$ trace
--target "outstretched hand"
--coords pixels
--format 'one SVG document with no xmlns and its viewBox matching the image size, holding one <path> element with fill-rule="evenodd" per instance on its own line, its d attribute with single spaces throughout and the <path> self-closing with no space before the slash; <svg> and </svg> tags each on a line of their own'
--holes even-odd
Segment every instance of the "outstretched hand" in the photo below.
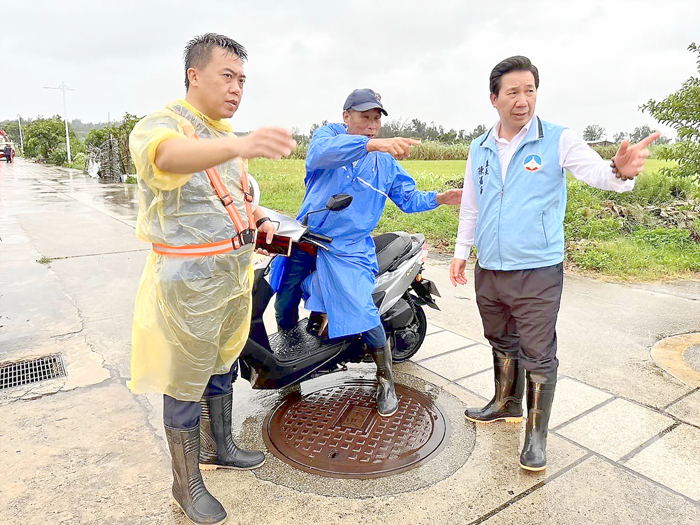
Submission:
<svg viewBox="0 0 700 525">
<path fill-rule="evenodd" d="M 367 143 L 366 147 L 368 152 L 379 151 L 388 153 L 398 160 L 410 157 L 410 148 L 413 146 L 420 145 L 420 140 L 398 137 L 396 138 L 376 139 L 370 139 Z"/>
<path fill-rule="evenodd" d="M 624 140 L 620 146 L 618 151 L 613 158 L 614 163 L 617 170 L 616 175 L 625 180 L 632 179 L 641 174 L 644 169 L 644 164 L 650 153 L 647 147 L 661 136 L 661 132 L 657 131 L 634 145 L 630 145 L 629 140 Z"/>
<path fill-rule="evenodd" d="M 451 189 L 445 192 L 437 194 L 437 203 L 440 205 L 459 205 L 461 204 L 463 189 Z"/>
</svg>

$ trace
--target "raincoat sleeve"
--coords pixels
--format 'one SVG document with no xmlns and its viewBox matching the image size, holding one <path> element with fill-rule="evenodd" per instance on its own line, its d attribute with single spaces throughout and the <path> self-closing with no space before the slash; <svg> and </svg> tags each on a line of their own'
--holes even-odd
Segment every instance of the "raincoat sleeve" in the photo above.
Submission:
<svg viewBox="0 0 700 525">
<path fill-rule="evenodd" d="M 186 137 L 182 127 L 183 123 L 178 120 L 175 115 L 164 112 L 157 112 L 146 117 L 137 123 L 129 138 L 130 151 L 138 174 L 146 183 L 150 187 L 164 191 L 174 190 L 186 184 L 193 174 L 173 174 L 159 169 L 155 162 L 156 151 L 159 145 L 169 139 Z"/>
<path fill-rule="evenodd" d="M 389 198 L 405 213 L 411 213 L 427 211 L 434 209 L 438 207 L 437 198 L 437 191 L 432 191 L 426 192 L 417 190 L 415 181 L 412 178 L 396 161 L 387 154 L 384 154 L 382 161 L 390 163 L 393 171 L 393 181 L 388 193 Z"/>
<path fill-rule="evenodd" d="M 306 159 L 306 166 L 307 172 L 322 169 L 335 169 L 352 163 L 368 154 L 366 147 L 369 138 L 361 135 L 350 135 L 346 133 L 337 134 L 330 126 L 323 126 L 314 133 L 310 143 Z"/>
</svg>

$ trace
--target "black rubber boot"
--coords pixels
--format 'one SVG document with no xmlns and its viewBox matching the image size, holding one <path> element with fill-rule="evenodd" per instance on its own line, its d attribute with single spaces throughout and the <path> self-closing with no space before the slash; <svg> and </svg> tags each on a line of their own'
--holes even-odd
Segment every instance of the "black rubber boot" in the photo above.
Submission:
<svg viewBox="0 0 700 525">
<path fill-rule="evenodd" d="M 327 339 L 327 335 L 328 319 L 327 314 L 323 313 L 316 312 L 312 312 L 309 316 L 306 329 L 308 333 L 309 333 L 320 338 Z"/>
<path fill-rule="evenodd" d="M 523 418 L 522 404 L 525 381 L 525 371 L 519 367 L 519 360 L 515 358 L 494 356 L 494 370 L 495 392 L 494 398 L 484 407 L 480 409 L 474 409 L 468 408 L 465 412 L 465 416 L 468 420 L 479 423 L 490 423 L 501 420 L 508 422 L 521 422 Z"/>
<path fill-rule="evenodd" d="M 540 471 L 546 469 L 546 443 L 548 431 L 548 425 L 552 407 L 556 383 L 556 376 L 546 383 L 534 382 L 528 372 L 527 383 L 527 416 L 525 440 L 524 446 L 520 456 L 520 466 L 524 469 L 532 471 Z"/>
<path fill-rule="evenodd" d="M 227 514 L 222 505 L 207 490 L 202 479 L 199 464 L 200 441 L 199 436 L 199 426 L 187 429 L 178 429 L 165 426 L 166 435 L 172 458 L 173 483 L 172 492 L 173 498 L 178 506 L 190 521 L 199 525 L 217 525 L 226 522 Z"/>
<path fill-rule="evenodd" d="M 398 401 L 394 386 L 391 347 L 388 340 L 383 347 L 370 347 L 370 351 L 377 367 L 377 378 L 378 382 L 377 397 L 377 409 L 380 416 L 384 417 L 388 417 L 394 414 L 398 408 Z"/>
<path fill-rule="evenodd" d="M 229 393 L 217 396 L 203 396 L 200 402 L 201 408 L 200 428 L 201 448 L 199 459 L 200 468 L 204 470 L 214 470 L 218 468 L 248 470 L 260 467 L 265 461 L 264 453 L 257 451 L 249 451 L 238 448 L 233 440 L 231 431 L 233 392 Z"/>
</svg>

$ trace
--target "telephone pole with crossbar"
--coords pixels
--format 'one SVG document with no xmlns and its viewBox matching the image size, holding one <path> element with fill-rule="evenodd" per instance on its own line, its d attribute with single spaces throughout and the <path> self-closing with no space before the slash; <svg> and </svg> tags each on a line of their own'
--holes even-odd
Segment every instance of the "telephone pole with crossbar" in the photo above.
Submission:
<svg viewBox="0 0 700 525">
<path fill-rule="evenodd" d="M 61 90 L 63 94 L 64 116 L 66 139 L 67 153 L 68 163 L 71 164 L 72 162 L 68 125 L 66 105 L 66 90 L 74 90 L 65 85 L 65 81 L 64 83 L 63 80 L 61 85 L 57 87 L 44 87 L 44 89 L 52 89 Z"/>
</svg>

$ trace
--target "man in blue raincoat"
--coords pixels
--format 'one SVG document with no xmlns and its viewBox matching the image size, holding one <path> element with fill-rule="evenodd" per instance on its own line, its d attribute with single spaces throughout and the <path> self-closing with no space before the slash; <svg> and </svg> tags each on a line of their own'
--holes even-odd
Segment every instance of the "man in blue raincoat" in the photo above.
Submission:
<svg viewBox="0 0 700 525">
<path fill-rule="evenodd" d="M 306 160 L 306 194 L 297 219 L 301 220 L 311 211 L 322 209 L 333 194 L 348 194 L 353 196 L 353 203 L 342 211 L 311 214 L 308 219 L 310 230 L 333 238 L 328 251 L 320 250 L 316 257 L 296 249 L 288 260 L 278 262 L 276 272 L 282 272 L 275 307 L 278 326 L 282 329 L 291 329 L 297 324 L 302 282 L 316 269 L 315 273 L 303 284 L 309 296 L 305 303 L 308 311 L 328 313 L 328 337 L 335 338 L 360 333 L 372 354 L 378 370 L 377 408 L 380 416 L 389 416 L 396 412 L 398 404 L 393 382 L 391 351 L 372 294 L 378 269 L 374 243 L 371 235 L 381 216 L 388 197 L 405 213 L 428 211 L 442 204 L 459 205 L 462 190 L 450 190 L 444 193 L 417 191 L 415 182 L 396 160 L 408 157 L 411 146 L 419 144 L 417 140 L 402 138 L 378 139 L 382 114 L 387 115 L 379 95 L 370 89 L 357 89 L 350 94 L 343 107 L 343 124 L 330 124 L 316 129 L 311 140 Z"/>
</svg>

